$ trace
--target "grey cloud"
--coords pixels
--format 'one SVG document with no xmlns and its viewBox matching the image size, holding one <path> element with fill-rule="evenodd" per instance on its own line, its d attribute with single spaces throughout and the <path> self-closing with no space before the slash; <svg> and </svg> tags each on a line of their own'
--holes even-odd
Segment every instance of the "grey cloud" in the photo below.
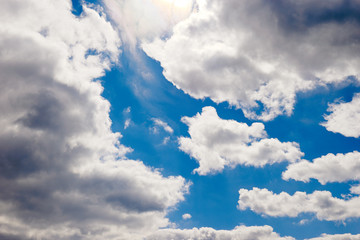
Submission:
<svg viewBox="0 0 360 240">
<path fill-rule="evenodd" d="M 268 2 L 276 14 L 282 26 L 288 31 L 299 31 L 321 24 L 336 22 L 343 23 L 349 21 L 355 21 L 360 23 L 360 6 L 359 2 L 350 0 L 342 0 L 318 2 L 314 3 L 313 1 L 289 1 L 281 0 L 274 2 L 275 1 Z"/>
<path fill-rule="evenodd" d="M 109 115 L 110 104 L 101 96 L 102 86 L 95 79 L 101 77 L 110 66 L 110 62 L 115 62 L 119 53 L 120 40 L 115 30 L 99 13 L 85 6 L 81 17 L 74 17 L 71 12 L 71 1 L 37 1 L 33 0 L 21 1 L 14 0 L 0 3 L 0 111 L 2 116 L 0 122 L 0 239 L 140 239 L 145 235 L 169 224 L 166 214 L 168 209 L 183 200 L 189 186 L 182 177 L 165 177 L 158 171 L 145 166 L 142 162 L 130 160 L 124 156 L 130 150 L 119 143 L 120 133 L 112 133 Z M 47 34 L 41 34 L 41 29 L 48 29 Z M 88 55 L 88 50 L 94 51 L 93 55 Z"/>
<path fill-rule="evenodd" d="M 27 238 L 23 236 L 18 236 L 10 234 L 4 234 L 0 233 L 0 239 L 5 240 L 35 240 L 33 239 Z"/>
</svg>

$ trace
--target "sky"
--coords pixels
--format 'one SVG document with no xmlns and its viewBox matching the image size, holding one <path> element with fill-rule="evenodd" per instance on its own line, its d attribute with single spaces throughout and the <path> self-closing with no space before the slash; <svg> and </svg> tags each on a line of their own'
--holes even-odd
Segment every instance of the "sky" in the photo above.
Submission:
<svg viewBox="0 0 360 240">
<path fill-rule="evenodd" d="M 9 240 L 171 240 L 191 239 L 202 240 L 288 240 L 292 239 L 333 240 L 360 240 L 360 2 L 356 0 L 254 0 L 250 1 L 228 0 L 0 0 L 0 188 L 0 239 Z"/>
</svg>

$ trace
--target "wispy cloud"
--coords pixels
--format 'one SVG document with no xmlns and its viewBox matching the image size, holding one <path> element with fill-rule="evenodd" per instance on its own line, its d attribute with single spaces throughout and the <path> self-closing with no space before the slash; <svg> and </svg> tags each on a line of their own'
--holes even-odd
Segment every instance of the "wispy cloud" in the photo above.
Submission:
<svg viewBox="0 0 360 240">
<path fill-rule="evenodd" d="M 161 128 L 165 131 L 170 134 L 173 134 L 174 130 L 165 122 L 157 118 L 154 118 L 152 119 L 155 125 L 156 126 Z"/>
</svg>

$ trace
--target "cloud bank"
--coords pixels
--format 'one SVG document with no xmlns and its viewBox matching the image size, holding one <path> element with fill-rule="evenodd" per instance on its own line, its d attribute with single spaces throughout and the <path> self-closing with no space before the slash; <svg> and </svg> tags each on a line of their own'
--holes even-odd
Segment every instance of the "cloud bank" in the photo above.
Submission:
<svg viewBox="0 0 360 240">
<path fill-rule="evenodd" d="M 212 228 L 202 227 L 204 228 L 182 229 L 164 229 L 160 230 L 153 234 L 147 237 L 146 240 L 169 240 L 167 239 L 176 240 L 219 240 L 284 240 L 294 240 L 295 238 L 289 236 L 281 237 L 278 233 L 274 232 L 272 227 L 266 225 L 264 226 L 253 226 L 249 227 L 245 226 L 238 226 L 231 230 L 216 230 Z M 339 234 L 333 235 L 323 234 L 319 237 L 308 239 L 306 240 L 360 240 L 360 235 L 344 234 Z"/>
<path fill-rule="evenodd" d="M 306 239 L 309 240 L 360 240 L 360 234 L 355 235 L 347 234 L 338 234 L 334 235 L 322 234 L 322 236 L 316 238 Z"/>
<path fill-rule="evenodd" d="M 230 240 L 232 239 L 243 240 L 292 240 L 295 238 L 289 237 L 280 237 L 278 233 L 273 232 L 272 227 L 268 226 L 254 226 L 250 227 L 242 226 L 238 226 L 232 230 L 215 230 L 211 228 L 198 228 L 179 230 L 181 229 L 168 229 L 160 230 L 154 234 L 146 238 L 146 240 L 169 240 L 167 239 L 178 240 L 188 239 L 197 240 Z"/>
<path fill-rule="evenodd" d="M 149 43 L 145 43 L 141 46 L 149 56 L 159 61 L 164 69 L 164 76 L 177 87 L 197 99 L 208 97 L 217 103 L 226 101 L 233 105 L 242 109 L 248 118 L 268 121 L 282 114 L 291 115 L 296 97 L 296 93 L 306 91 L 325 84 L 335 84 L 349 80 L 348 76 L 353 76 L 353 80 L 358 81 L 360 65 L 359 53 L 360 25 L 360 3 L 356 1 L 337 0 L 320 2 L 315 0 L 299 1 L 294 0 L 268 1 L 264 0 L 242 1 L 200 0 L 198 4 L 198 10 L 185 20 L 176 25 L 170 38 L 164 39 L 159 38 Z"/>
<path fill-rule="evenodd" d="M 198 161 L 200 166 L 194 171 L 201 175 L 203 175 L 220 172 L 227 166 L 232 168 L 238 165 L 261 167 L 267 164 L 272 164 L 284 161 L 294 162 L 300 159 L 303 155 L 299 148 L 298 144 L 293 142 L 281 142 L 277 139 L 273 138 L 267 138 L 266 132 L 262 123 L 253 123 L 250 127 L 245 123 L 237 122 L 233 120 L 225 120 L 218 117 L 216 110 L 212 107 L 204 107 L 201 114 L 191 117 L 183 117 L 182 121 L 188 125 L 190 137 L 179 137 L 180 149 L 185 152 Z"/>
<path fill-rule="evenodd" d="M 116 62 L 119 54 L 120 40 L 117 33 L 105 19 L 105 15 L 85 6 L 81 17 L 75 17 L 71 12 L 71 1 L 25 0 L 13 0 L 0 2 L 0 77 L 2 86 L 0 90 L 0 108 L 1 116 L 0 144 L 0 237 L 8 239 L 140 239 L 145 235 L 169 224 L 166 214 L 168 209 L 184 199 L 184 195 L 188 190 L 188 185 L 182 177 L 165 177 L 158 171 L 145 166 L 141 161 L 126 160 L 125 155 L 130 150 L 119 143 L 120 133 L 112 133 L 109 115 L 110 104 L 101 95 L 103 88 L 97 79 Z"/>
</svg>

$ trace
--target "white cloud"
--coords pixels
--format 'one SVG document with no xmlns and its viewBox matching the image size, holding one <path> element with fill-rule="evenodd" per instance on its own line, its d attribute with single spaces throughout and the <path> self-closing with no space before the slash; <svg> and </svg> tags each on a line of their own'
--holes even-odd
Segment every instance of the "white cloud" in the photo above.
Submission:
<svg viewBox="0 0 360 240">
<path fill-rule="evenodd" d="M 238 226 L 232 230 L 215 230 L 211 228 L 206 228 L 206 227 L 198 229 L 198 228 L 179 230 L 181 229 L 168 229 L 160 230 L 154 234 L 146 238 L 148 240 L 166 240 L 170 239 L 175 240 L 182 240 L 186 239 L 199 240 L 229 240 L 233 239 L 242 240 L 280 240 L 280 239 L 287 240 L 292 240 L 295 238 L 289 237 L 280 237 L 278 233 L 273 232 L 272 227 L 268 226 L 254 226 L 250 227 L 242 226 Z"/>
<path fill-rule="evenodd" d="M 170 137 L 165 137 L 163 140 L 162 144 L 165 145 L 170 141 Z"/>
<path fill-rule="evenodd" d="M 109 115 L 110 105 L 101 95 L 103 88 L 96 79 L 102 76 L 118 58 L 120 41 L 117 33 L 103 15 L 85 6 L 83 16 L 75 17 L 71 12 L 71 1 L 27 0 L 0 1 L 0 111 L 2 115 L 0 122 L 0 238 L 24 239 L 140 239 L 146 234 L 168 225 L 169 221 L 166 217 L 167 210 L 183 199 L 189 185 L 182 177 L 165 177 L 157 170 L 147 167 L 140 161 L 127 160 L 124 155 L 130 150 L 119 143 L 120 133 L 112 133 Z"/>
<path fill-rule="evenodd" d="M 124 129 L 126 129 L 130 126 L 131 122 L 131 119 L 126 119 L 124 125 Z"/>
<path fill-rule="evenodd" d="M 299 162 L 289 165 L 286 170 L 283 174 L 283 179 L 287 180 L 292 179 L 299 181 L 308 182 L 311 178 L 316 179 L 322 184 L 325 184 L 329 182 L 343 182 L 353 180 L 360 180 L 360 153 L 356 151 L 345 154 L 328 154 L 319 158 L 314 159 L 313 162 L 303 160 Z"/>
<path fill-rule="evenodd" d="M 253 123 L 250 127 L 245 123 L 237 122 L 233 120 L 226 120 L 219 118 L 214 107 L 204 107 L 202 113 L 192 117 L 183 117 L 182 121 L 189 126 L 189 130 L 190 138 L 186 137 L 179 138 L 180 149 L 187 153 L 198 161 L 200 166 L 194 171 L 202 175 L 218 172 L 223 170 L 225 166 L 234 167 L 240 164 L 250 166 L 260 167 L 268 164 L 272 164 L 284 161 L 294 162 L 300 159 L 303 154 L 300 150 L 298 144 L 293 142 L 281 142 L 277 139 L 273 138 L 267 138 L 263 123 Z"/>
<path fill-rule="evenodd" d="M 123 117 L 126 118 L 126 119 L 124 123 L 124 130 L 128 128 L 132 123 L 131 118 L 131 107 L 129 106 L 130 107 L 125 108 L 122 113 L 123 113 Z"/>
<path fill-rule="evenodd" d="M 311 221 L 308 219 L 303 219 L 299 221 L 299 225 L 304 225 L 309 223 Z"/>
<path fill-rule="evenodd" d="M 306 239 L 307 240 L 360 240 L 360 234 L 355 235 L 349 234 L 338 234 L 334 235 L 322 234 L 321 236 L 316 238 Z"/>
<path fill-rule="evenodd" d="M 173 134 L 174 131 L 173 130 L 168 124 L 160 119 L 156 118 L 154 118 L 152 119 L 155 125 L 156 126 L 161 128 L 165 131 L 170 134 Z"/>
<path fill-rule="evenodd" d="M 360 183 L 359 185 L 355 185 L 350 188 L 350 191 L 351 193 L 360 195 Z"/>
<path fill-rule="evenodd" d="M 182 217 L 185 221 L 186 220 L 193 218 L 192 217 L 190 214 L 186 213 L 187 214 L 183 214 Z"/>
<path fill-rule="evenodd" d="M 150 43 L 143 44 L 142 47 L 149 56 L 159 61 L 164 69 L 164 76 L 177 87 L 197 99 L 209 97 L 217 103 L 226 101 L 235 106 L 242 108 L 248 118 L 270 120 L 281 114 L 291 115 L 297 92 L 306 91 L 320 85 L 343 82 L 349 75 L 359 76 L 360 63 L 359 50 L 359 36 L 356 30 L 360 26 L 358 16 L 360 8 L 358 1 L 347 2 L 339 0 L 321 2 L 314 0 L 301 1 L 291 0 L 269 1 L 263 0 L 245 1 L 231 0 L 225 2 L 221 0 L 199 0 L 198 5 L 198 11 L 175 26 L 171 37 L 167 39 L 157 39 Z M 256 112 L 259 104 L 265 108 L 259 116 Z"/>
<path fill-rule="evenodd" d="M 275 217 L 282 217 L 286 216 L 291 217 L 296 217 L 301 213 L 314 213 L 319 220 L 336 221 L 344 221 L 349 218 L 360 218 L 360 213 L 358 210 L 360 207 L 360 197 L 354 197 L 348 200 L 345 200 L 333 197 L 329 191 L 316 191 L 310 194 L 303 192 L 297 192 L 293 195 L 283 192 L 276 194 L 266 189 L 253 188 L 252 190 L 242 189 L 239 190 L 239 195 L 238 208 L 241 210 L 245 210 L 248 208 L 257 213 Z"/>
<path fill-rule="evenodd" d="M 335 133 L 339 133 L 347 137 L 353 137 L 357 138 L 360 137 L 360 93 L 356 93 L 351 102 L 346 103 L 342 102 L 334 103 L 329 105 L 328 112 L 332 112 L 330 114 L 325 116 L 326 122 L 321 123 L 327 130 Z"/>
<path fill-rule="evenodd" d="M 131 107 L 130 106 L 128 107 L 123 110 L 124 115 L 125 114 L 129 114 L 131 111 Z"/>
</svg>

